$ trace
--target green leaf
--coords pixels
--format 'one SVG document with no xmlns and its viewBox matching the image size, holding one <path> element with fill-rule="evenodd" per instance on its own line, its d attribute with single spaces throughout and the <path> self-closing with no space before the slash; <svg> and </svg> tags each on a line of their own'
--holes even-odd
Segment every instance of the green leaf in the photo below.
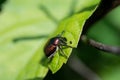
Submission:
<svg viewBox="0 0 120 80">
<path fill-rule="evenodd" d="M 68 43 L 68 45 L 75 47 L 77 47 L 78 42 L 79 40 L 80 34 L 81 34 L 84 23 L 87 18 L 86 17 L 87 16 L 91 13 L 87 12 L 83 12 L 83 13 L 75 15 L 70 18 L 69 18 L 62 22 L 55 33 L 55 34 L 59 34 L 63 31 L 65 31 L 65 34 L 64 32 L 63 37 L 65 37 L 67 39 Z M 54 73 L 58 70 L 59 70 L 63 63 L 66 63 L 67 59 L 63 56 L 60 55 L 60 53 L 58 54 L 56 54 L 50 63 L 49 66 L 53 73 Z M 68 57 L 69 57 L 72 49 L 68 48 L 66 49 L 64 49 L 64 51 L 67 56 Z M 72 44 L 69 44 L 70 41 L 72 41 Z M 84 15 L 85 17 L 83 17 Z"/>
<path fill-rule="evenodd" d="M 85 22 L 90 16 L 94 11 L 96 7 L 95 5 L 93 9 L 93 6 L 91 9 L 87 9 L 84 11 L 79 12 L 81 13 L 75 14 L 71 17 L 62 21 L 54 34 L 55 34 L 54 37 L 57 33 L 57 35 L 61 33 L 63 32 L 61 31 L 65 31 L 65 33 L 63 34 L 63 38 L 64 37 L 67 39 L 68 43 L 68 45 L 75 47 L 77 47 L 78 42 L 83 28 L 83 26 Z M 61 55 L 59 51 L 55 54 L 55 55 L 51 62 L 49 63 L 49 67 L 52 72 L 54 73 L 60 69 L 64 62 L 65 64 L 67 60 L 63 55 Z M 69 57 L 72 50 L 73 49 L 68 48 L 63 50 L 65 52 L 65 56 L 66 54 L 68 58 Z M 72 45 L 68 42 L 72 41 Z"/>
<path fill-rule="evenodd" d="M 86 9 L 86 7 L 80 8 L 75 5 L 73 10 L 71 11 L 71 3 L 75 1 L 71 0 L 67 0 L 63 1 L 59 0 L 55 0 L 51 1 L 47 0 L 42 1 L 38 0 L 8 0 L 3 6 L 2 13 L 1 11 L 0 18 L 0 68 L 0 79 L 3 80 L 13 80 L 18 79 L 16 80 L 33 79 L 38 78 L 41 80 L 44 78 L 48 71 L 48 66 L 52 71 L 54 73 L 60 69 L 63 63 L 66 63 L 67 59 L 63 56 L 62 56 L 57 52 L 51 62 L 48 64 L 48 60 L 45 56 L 43 51 L 44 47 L 45 44 L 48 39 L 48 37 L 45 37 L 52 33 L 53 35 L 49 37 L 50 38 L 55 36 L 61 33 L 64 29 L 65 33 L 62 35 L 67 38 L 68 42 L 68 45 L 70 45 L 74 47 L 77 47 L 77 45 L 84 23 L 90 16 L 94 11 L 96 7 L 99 2 L 99 0 L 94 1 L 92 0 L 88 0 L 88 2 L 84 1 L 86 2 L 83 4 L 87 4 L 90 2 L 96 2 L 93 4 L 89 4 L 90 9 Z M 32 38 L 38 38 L 40 39 L 22 40 L 16 42 L 12 41 L 17 38 L 23 37 L 27 37 L 25 39 L 30 37 L 32 36 L 36 36 Z M 68 57 L 69 57 L 72 50 L 73 49 L 68 48 L 63 50 Z M 70 13 L 71 12 L 76 13 L 74 15 L 68 18 L 66 18 Z M 55 20 L 60 23 L 61 24 L 56 23 L 55 24 Z M 69 44 L 69 41 L 72 41 L 72 44 Z M 76 0 L 76 4 L 77 2 L 81 2 Z M 49 14 L 45 13 L 49 11 Z M 57 29 L 56 26 L 60 26 Z"/>
</svg>

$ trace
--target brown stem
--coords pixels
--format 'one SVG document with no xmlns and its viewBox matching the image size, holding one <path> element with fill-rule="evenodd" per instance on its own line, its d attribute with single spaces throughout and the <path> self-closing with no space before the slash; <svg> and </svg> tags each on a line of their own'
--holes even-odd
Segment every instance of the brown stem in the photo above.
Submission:
<svg viewBox="0 0 120 80">
<path fill-rule="evenodd" d="M 100 20 L 102 18 L 108 13 L 115 8 L 120 5 L 120 0 L 101 0 L 101 2 L 99 6 L 95 12 L 93 14 L 86 22 L 83 29 L 83 34 L 87 33 L 87 32 L 91 26 L 92 25 L 96 22 Z"/>
<path fill-rule="evenodd" d="M 102 51 L 109 52 L 113 54 L 120 55 L 120 47 L 112 46 L 106 45 L 96 41 L 92 39 L 88 39 L 85 35 L 82 35 L 81 38 L 82 41 L 87 44 L 98 49 Z"/>
</svg>

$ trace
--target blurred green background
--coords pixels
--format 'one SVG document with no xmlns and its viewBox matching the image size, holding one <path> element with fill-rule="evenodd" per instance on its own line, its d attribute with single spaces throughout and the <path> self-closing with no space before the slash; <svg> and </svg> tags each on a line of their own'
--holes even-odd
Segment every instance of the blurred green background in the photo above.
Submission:
<svg viewBox="0 0 120 80">
<path fill-rule="evenodd" d="M 106 52 L 104 52 L 97 50 L 96 49 L 81 42 L 79 42 L 77 49 L 74 49 L 72 53 L 73 54 L 77 55 L 80 60 L 89 68 L 98 75 L 101 79 L 106 80 L 120 80 L 120 56 L 113 55 Z M 94 39 L 94 40 L 102 42 L 102 43 L 116 46 L 120 46 L 120 14 L 120 7 L 117 7 L 108 14 L 101 20 L 94 24 L 90 29 L 87 34 L 90 38 Z M 49 70 L 49 72 L 45 78 L 44 80 L 82 80 L 86 79 L 82 76 L 81 76 L 73 70 L 70 68 L 69 64 L 65 64 L 59 71 L 54 74 L 52 74 Z M 0 4 L 2 4 L 5 0 L 0 0 Z M 0 9 L 1 9 L 1 5 L 0 5 Z M 58 13 L 57 17 L 59 15 Z"/>
<path fill-rule="evenodd" d="M 120 80 L 120 56 L 113 55 L 106 52 L 100 51 L 90 46 L 83 44 L 85 43 L 79 42 L 78 48 L 73 50 L 72 54 L 76 54 L 83 63 L 93 71 L 101 78 L 104 80 Z M 89 37 L 97 41 L 101 42 L 105 44 L 116 46 L 120 46 L 120 14 L 120 7 L 117 7 L 108 14 L 103 18 L 99 21 L 94 24 L 90 29 L 87 34 Z M 49 73 L 46 77 L 45 80 L 77 80 L 82 80 L 86 79 L 82 76 L 78 75 L 78 73 L 77 73 L 69 67 L 68 63 L 67 65 L 65 65 L 55 74 L 51 74 L 50 70 Z"/>
</svg>

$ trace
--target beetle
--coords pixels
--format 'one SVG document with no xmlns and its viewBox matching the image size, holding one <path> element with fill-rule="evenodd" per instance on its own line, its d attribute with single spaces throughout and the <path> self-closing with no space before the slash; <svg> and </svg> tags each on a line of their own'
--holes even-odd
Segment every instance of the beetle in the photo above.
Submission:
<svg viewBox="0 0 120 80">
<path fill-rule="evenodd" d="M 57 50 L 60 50 L 62 54 L 66 56 L 63 51 L 62 46 L 69 47 L 70 48 L 74 48 L 71 46 L 67 45 L 67 40 L 64 36 L 63 38 L 62 35 L 64 32 L 62 32 L 62 34 L 54 37 L 50 39 L 49 39 L 44 48 L 44 52 L 47 57 L 49 58 L 53 57 Z M 70 43 L 71 43 L 71 42 L 70 41 Z"/>
</svg>

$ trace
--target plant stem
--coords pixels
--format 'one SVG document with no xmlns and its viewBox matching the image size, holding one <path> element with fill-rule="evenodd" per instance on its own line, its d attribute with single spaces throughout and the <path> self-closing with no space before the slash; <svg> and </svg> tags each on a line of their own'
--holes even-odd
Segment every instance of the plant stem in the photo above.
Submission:
<svg viewBox="0 0 120 80">
<path fill-rule="evenodd" d="M 91 46 L 96 48 L 97 49 L 101 50 L 102 51 L 109 52 L 116 55 L 120 55 L 120 47 L 112 46 L 103 44 L 92 39 L 87 38 L 85 35 L 82 35 L 81 37 L 81 41 Z"/>
</svg>

